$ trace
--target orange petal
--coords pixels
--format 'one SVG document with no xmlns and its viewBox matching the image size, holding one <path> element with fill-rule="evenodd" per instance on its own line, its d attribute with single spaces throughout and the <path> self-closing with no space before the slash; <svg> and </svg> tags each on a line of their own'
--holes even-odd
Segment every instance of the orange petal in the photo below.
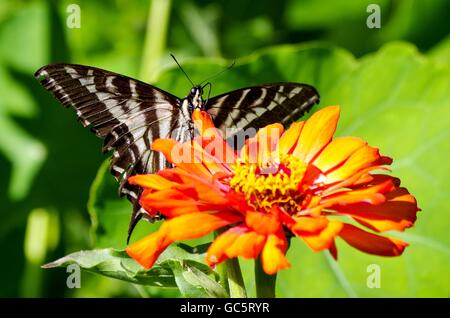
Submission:
<svg viewBox="0 0 450 318">
<path fill-rule="evenodd" d="M 195 194 L 189 195 L 177 189 L 167 189 L 156 192 L 147 193 L 141 196 L 140 201 L 139 201 L 143 208 L 148 211 L 152 210 L 161 212 L 164 215 L 168 217 L 174 217 L 182 214 L 215 210 L 217 207 L 207 203 L 200 202 L 193 198 Z"/>
<path fill-rule="evenodd" d="M 180 144 L 178 142 L 172 139 L 156 139 L 152 144 L 151 146 L 152 150 L 162 152 L 166 158 L 166 159 L 172 163 L 173 163 L 172 158 L 172 149 L 178 144 Z"/>
<path fill-rule="evenodd" d="M 242 148 L 240 156 L 241 159 L 246 159 L 250 163 L 257 163 L 263 166 L 269 159 L 271 154 L 276 148 L 280 139 L 280 137 L 283 133 L 284 129 L 283 125 L 276 123 L 265 126 L 258 130 L 257 134 L 252 138 L 248 139 L 244 147 Z"/>
<path fill-rule="evenodd" d="M 359 184 L 364 183 L 370 182 L 374 178 L 369 173 L 370 171 L 379 170 L 389 170 L 386 166 L 375 165 L 361 170 L 345 179 L 331 185 L 327 185 L 323 192 L 324 197 L 325 196 L 343 188 L 351 187 Z M 324 181 L 326 181 L 326 177 L 324 177 Z"/>
<path fill-rule="evenodd" d="M 152 150 L 162 152 L 168 161 L 173 164 L 180 168 L 200 176 L 207 178 L 213 178 L 209 172 L 202 164 L 200 159 L 195 157 L 195 151 L 189 143 L 179 143 L 174 140 L 170 139 L 158 139 L 153 142 L 152 146 Z"/>
<path fill-rule="evenodd" d="M 379 236 L 362 230 L 352 225 L 348 224 L 344 224 L 344 226 L 339 234 L 339 236 L 343 239 L 350 245 L 362 251 L 367 253 L 372 254 L 383 256 L 397 256 L 401 255 L 408 244 L 402 241 L 397 239 Z"/>
<path fill-rule="evenodd" d="M 399 179 L 385 175 L 374 175 L 371 181 L 367 184 L 359 185 L 350 189 L 326 196 L 321 200 L 321 204 L 325 207 L 334 208 L 334 205 L 339 206 L 362 202 L 373 204 L 381 204 L 387 200 L 383 194 L 395 190 L 399 183 Z"/>
<path fill-rule="evenodd" d="M 302 160 L 309 163 L 331 140 L 336 128 L 339 117 L 340 109 L 338 106 L 330 106 L 320 110 L 312 115 L 305 123 L 302 130 L 296 147 L 292 153 L 297 156 Z"/>
<path fill-rule="evenodd" d="M 291 153 L 291 152 L 296 145 L 302 129 L 304 125 L 304 122 L 296 122 L 291 125 L 289 129 L 283 133 L 281 137 L 277 146 L 276 151 L 280 154 L 287 154 Z"/>
<path fill-rule="evenodd" d="M 159 256 L 170 244 L 169 242 L 165 242 L 165 233 L 160 230 L 128 246 L 126 249 L 127 254 L 147 269 L 151 268 L 156 261 Z"/>
<path fill-rule="evenodd" d="M 360 223 L 378 232 L 383 232 L 393 230 L 402 231 L 413 225 L 416 220 L 416 213 L 420 210 L 418 207 L 414 197 L 408 193 L 407 189 L 399 188 L 389 193 L 385 194 L 387 201 L 379 205 L 375 205 L 361 202 L 359 203 L 333 207 L 338 213 L 346 214 L 350 216 Z"/>
<path fill-rule="evenodd" d="M 258 233 L 254 231 L 249 231 L 249 232 L 239 235 L 234 242 L 226 251 L 226 255 L 230 258 L 241 256 L 248 259 L 255 259 L 259 254 L 264 245 L 265 240 L 265 236 Z"/>
<path fill-rule="evenodd" d="M 304 233 L 302 232 L 315 233 L 321 231 L 328 226 L 328 219 L 325 217 L 308 217 L 304 216 L 306 217 L 294 217 L 295 223 L 290 229 L 296 233 Z"/>
<path fill-rule="evenodd" d="M 196 127 L 200 134 L 201 135 L 207 137 L 218 137 L 222 138 L 222 135 L 220 131 L 216 129 L 216 128 L 212 120 L 210 115 L 207 112 L 198 110 L 194 110 L 192 114 L 192 119 Z"/>
<path fill-rule="evenodd" d="M 298 231 L 293 233 L 300 236 L 311 249 L 315 251 L 319 251 L 330 248 L 331 244 L 333 243 L 334 239 L 339 233 L 343 227 L 343 223 L 338 221 L 330 220 L 327 225 L 324 229 L 317 233 L 309 233 L 305 231 Z"/>
<path fill-rule="evenodd" d="M 272 275 L 278 272 L 278 270 L 288 268 L 290 265 L 285 255 L 287 247 L 287 242 L 284 234 L 278 233 L 277 235 L 273 234 L 268 236 L 265 244 L 261 254 L 261 260 L 263 269 L 266 274 Z"/>
<path fill-rule="evenodd" d="M 216 128 L 211 118 L 210 114 L 204 111 L 195 110 L 192 115 L 192 119 L 195 126 L 200 133 L 200 139 L 196 138 L 197 143 L 206 150 L 206 152 L 215 157 L 221 162 L 228 163 L 233 163 L 236 158 L 235 153 L 228 144 L 223 138 L 221 131 Z"/>
<path fill-rule="evenodd" d="M 389 175 L 383 174 L 370 174 L 362 176 L 352 185 L 348 187 L 355 191 L 359 191 L 363 190 L 364 191 L 370 189 L 371 192 L 376 192 L 385 193 L 391 191 L 396 188 L 401 184 L 400 179 Z"/>
<path fill-rule="evenodd" d="M 195 123 L 196 127 L 202 135 L 209 131 L 209 132 L 213 132 L 214 131 L 208 129 L 215 129 L 214 123 L 212 120 L 210 115 L 206 112 L 196 109 L 192 114 L 192 121 Z"/>
<path fill-rule="evenodd" d="M 357 150 L 340 166 L 336 169 L 326 174 L 326 183 L 332 183 L 340 181 L 348 178 L 357 173 L 361 170 L 375 164 L 380 157 L 378 149 L 367 145 L 362 147 Z"/>
<path fill-rule="evenodd" d="M 273 214 L 269 213 L 255 212 L 247 212 L 245 219 L 247 226 L 251 228 L 258 233 L 266 235 L 277 232 L 280 228 L 281 225 L 277 218 Z"/>
<path fill-rule="evenodd" d="M 400 184 L 400 179 L 384 174 L 373 174 L 369 176 L 372 177 L 365 182 L 363 182 L 360 178 L 357 183 L 349 187 L 352 189 L 352 193 L 362 194 L 365 193 L 386 193 L 392 191 L 397 188 Z"/>
<path fill-rule="evenodd" d="M 158 173 L 169 179 L 173 180 L 177 180 L 180 184 L 174 184 L 176 188 L 186 192 L 195 200 L 201 200 L 202 202 L 209 203 L 215 205 L 228 205 L 229 201 L 226 197 L 226 193 L 221 191 L 219 182 L 213 179 L 212 180 L 206 179 L 177 168 L 172 169 L 166 169 Z M 188 193 L 183 187 L 192 188 L 193 192 L 192 191 Z"/>
<path fill-rule="evenodd" d="M 171 241 L 186 240 L 202 237 L 217 229 L 230 224 L 235 223 L 241 220 L 240 216 L 226 212 L 218 212 L 216 213 L 195 213 L 185 214 L 166 221 L 162 225 L 163 230 L 167 233 L 167 239 Z"/>
<path fill-rule="evenodd" d="M 232 245 L 240 234 L 245 233 L 247 229 L 243 227 L 236 226 L 228 230 L 221 234 L 213 241 L 208 249 L 207 253 L 206 258 L 208 265 L 213 266 L 222 262 L 228 258 L 225 252 L 228 247 Z"/>
<path fill-rule="evenodd" d="M 354 137 L 342 137 L 334 139 L 330 142 L 318 156 L 314 161 L 313 164 L 317 167 L 324 173 L 338 166 L 347 159 L 352 154 L 357 150 L 366 144 L 362 139 Z"/>
<path fill-rule="evenodd" d="M 148 174 L 146 175 L 135 175 L 128 178 L 128 182 L 133 185 L 137 185 L 142 187 L 151 189 L 156 190 L 161 190 L 171 188 L 174 184 L 170 181 L 158 175 L 154 174 Z"/>
<path fill-rule="evenodd" d="M 345 191 L 335 195 L 328 196 L 321 200 L 319 207 L 322 209 L 325 208 L 331 208 L 335 209 L 336 206 L 352 204 L 362 202 L 366 202 L 372 204 L 380 204 L 386 201 L 385 195 L 379 193 L 357 194 L 352 194 L 352 191 Z"/>
<path fill-rule="evenodd" d="M 258 256 L 265 243 L 265 236 L 257 233 L 243 226 L 238 226 L 230 229 L 218 236 L 211 245 L 208 250 L 206 259 L 209 265 L 213 266 L 227 259 L 241 256 L 248 259 L 253 259 Z"/>
<path fill-rule="evenodd" d="M 230 164 L 235 163 L 236 156 L 229 146 L 224 146 L 223 143 L 216 140 L 209 143 L 203 148 L 201 148 L 201 141 L 197 138 L 195 138 L 192 143 L 196 158 L 208 169 L 210 174 L 222 173 L 229 174 L 232 170 Z"/>
</svg>

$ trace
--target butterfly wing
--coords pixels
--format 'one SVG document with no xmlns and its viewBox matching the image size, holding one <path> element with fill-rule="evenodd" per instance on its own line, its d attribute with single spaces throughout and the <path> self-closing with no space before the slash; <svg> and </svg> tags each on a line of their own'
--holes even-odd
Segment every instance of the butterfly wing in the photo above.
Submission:
<svg viewBox="0 0 450 318">
<path fill-rule="evenodd" d="M 244 130 L 251 127 L 257 129 L 274 122 L 279 122 L 287 126 L 299 118 L 312 108 L 313 105 L 319 102 L 319 95 L 315 88 L 307 84 L 291 83 L 272 83 L 251 87 L 243 88 L 214 97 L 209 100 L 206 107 L 207 111 L 212 117 L 216 126 L 222 130 L 232 127 Z"/>
<path fill-rule="evenodd" d="M 50 64 L 39 69 L 35 75 L 40 81 L 44 88 L 49 91 L 66 107 L 72 106 L 76 111 L 79 120 L 85 127 L 89 126 L 96 135 L 104 140 L 103 147 L 103 152 L 113 151 L 113 157 L 110 167 L 110 171 L 120 183 L 119 190 L 120 195 L 126 195 L 133 204 L 133 214 L 130 222 L 128 238 L 139 219 L 144 215 L 138 201 L 140 192 L 138 188 L 128 184 L 126 179 L 129 175 L 152 173 L 169 166 L 163 155 L 150 149 L 151 142 L 158 138 L 170 138 L 173 131 L 185 128 L 179 108 L 181 102 L 177 97 L 150 85 L 128 77 L 94 67 L 71 64 Z M 182 132 L 181 136 L 187 135 Z"/>
</svg>

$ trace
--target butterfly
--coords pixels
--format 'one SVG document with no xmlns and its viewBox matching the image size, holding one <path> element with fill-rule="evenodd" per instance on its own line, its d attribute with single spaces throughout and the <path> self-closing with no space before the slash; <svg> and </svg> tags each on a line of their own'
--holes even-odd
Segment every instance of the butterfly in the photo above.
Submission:
<svg viewBox="0 0 450 318">
<path fill-rule="evenodd" d="M 129 77 L 95 67 L 73 64 L 49 64 L 36 71 L 35 76 L 46 90 L 50 91 L 63 106 L 74 108 L 79 120 L 84 127 L 91 127 L 91 131 L 104 140 L 102 149 L 104 153 L 113 151 L 110 171 L 119 182 L 119 195 L 126 195 L 133 205 L 133 210 L 128 230 L 127 243 L 135 226 L 142 217 L 149 219 L 147 212 L 139 205 L 140 189 L 127 183 L 127 179 L 130 175 L 152 173 L 171 166 L 162 154 L 151 150 L 151 142 L 159 138 L 173 138 L 182 143 L 192 139 L 194 130 L 191 114 L 196 109 L 204 110 L 210 114 L 216 126 L 223 131 L 227 128 L 235 127 L 244 130 L 250 127 L 257 129 L 270 123 L 277 122 L 288 125 L 300 117 L 319 101 L 319 95 L 315 88 L 307 84 L 293 83 L 272 83 L 238 89 L 206 100 L 203 99 L 205 85 L 194 85 L 191 80 L 192 87 L 186 97 L 179 98 L 159 88 Z"/>
</svg>

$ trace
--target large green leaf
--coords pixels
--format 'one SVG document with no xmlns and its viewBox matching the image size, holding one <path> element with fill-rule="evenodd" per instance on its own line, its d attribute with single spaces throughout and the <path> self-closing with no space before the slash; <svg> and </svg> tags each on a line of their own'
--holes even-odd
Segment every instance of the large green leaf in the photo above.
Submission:
<svg viewBox="0 0 450 318">
<path fill-rule="evenodd" d="M 45 268 L 66 267 L 72 264 L 78 265 L 81 269 L 106 276 L 140 284 L 168 287 L 174 287 L 176 286 L 173 274 L 168 270 L 161 266 L 155 265 L 151 270 L 146 271 L 137 263 L 127 255 L 125 251 L 110 249 L 101 249 L 97 250 L 91 250 L 75 252 L 43 266 Z"/>
<path fill-rule="evenodd" d="M 154 266 L 150 269 L 146 270 L 135 261 L 127 255 L 126 251 L 113 249 L 99 249 L 75 252 L 48 264 L 44 265 L 43 268 L 67 267 L 73 264 L 77 265 L 82 269 L 86 271 L 121 280 L 130 282 L 136 284 L 161 287 L 178 287 L 181 293 L 185 297 L 226 297 L 227 293 L 216 280 L 218 280 L 217 275 L 206 265 L 201 262 L 204 258 L 205 246 L 194 249 L 182 244 L 174 244 L 163 252 Z"/>
<path fill-rule="evenodd" d="M 393 297 L 416 296 L 448 296 L 449 280 L 450 241 L 447 231 L 449 218 L 446 182 L 450 175 L 446 159 L 450 150 L 448 122 L 450 107 L 450 65 L 420 54 L 412 45 L 398 42 L 387 45 L 376 53 L 357 60 L 345 50 L 314 44 L 299 46 L 282 46 L 263 51 L 238 61 L 237 66 L 214 82 L 212 96 L 244 86 L 273 81 L 293 81 L 309 83 L 317 87 L 321 95 L 321 106 L 341 104 L 341 117 L 336 136 L 352 135 L 362 137 L 372 145 L 380 148 L 382 153 L 394 157 L 393 174 L 400 177 L 403 183 L 417 198 L 422 209 L 415 227 L 404 233 L 391 233 L 409 242 L 410 246 L 401 258 L 384 258 L 367 255 L 351 248 L 339 241 L 339 259 L 337 263 L 322 253 L 314 253 L 298 240 L 294 239 L 288 255 L 292 265 L 290 269 L 280 272 L 278 280 L 278 295 L 291 297 L 332 296 L 372 296 Z M 189 85 L 178 69 L 174 69 L 163 73 L 157 85 L 180 96 L 186 95 Z M 183 64 L 186 70 L 197 82 L 227 65 L 226 61 L 216 60 L 211 62 L 195 61 Z M 369 289 L 365 283 L 369 275 L 367 269 L 370 264 L 378 264 L 381 270 L 381 289 Z M 244 261 L 244 271 L 248 287 L 253 286 L 252 265 Z M 126 228 L 125 220 L 120 226 Z"/>
</svg>

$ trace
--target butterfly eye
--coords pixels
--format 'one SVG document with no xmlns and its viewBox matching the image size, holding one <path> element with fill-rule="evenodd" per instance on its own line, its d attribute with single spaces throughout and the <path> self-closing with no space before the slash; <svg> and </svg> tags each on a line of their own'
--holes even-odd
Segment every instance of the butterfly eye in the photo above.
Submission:
<svg viewBox="0 0 450 318">
<path fill-rule="evenodd" d="M 192 94 L 195 94 L 195 88 L 192 88 L 191 91 Z"/>
</svg>

